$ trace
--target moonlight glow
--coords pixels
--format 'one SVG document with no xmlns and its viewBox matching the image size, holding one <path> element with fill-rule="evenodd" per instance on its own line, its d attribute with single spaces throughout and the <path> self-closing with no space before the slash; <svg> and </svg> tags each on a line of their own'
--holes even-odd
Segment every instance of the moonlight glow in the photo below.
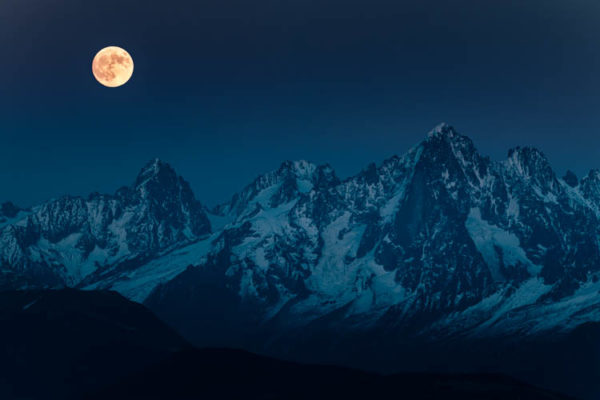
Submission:
<svg viewBox="0 0 600 400">
<path fill-rule="evenodd" d="M 133 60 L 129 53 L 123 49 L 115 46 L 110 46 L 99 51 L 95 57 L 92 64 L 92 70 L 94 75 L 98 82 L 107 87 L 118 87 L 127 83 L 133 74 L 134 66 Z"/>
</svg>

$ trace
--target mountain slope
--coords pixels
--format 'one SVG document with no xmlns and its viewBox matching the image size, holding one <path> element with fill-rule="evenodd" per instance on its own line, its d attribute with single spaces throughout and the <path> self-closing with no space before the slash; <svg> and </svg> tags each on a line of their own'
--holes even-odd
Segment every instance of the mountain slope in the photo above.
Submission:
<svg viewBox="0 0 600 400">
<path fill-rule="evenodd" d="M 401 387 L 401 398 L 438 398 L 442 392 L 446 398 L 480 398 L 507 399 L 517 397 L 524 399 L 566 399 L 561 395 L 527 385 L 503 376 L 491 375 L 454 375 L 410 374 L 387 376 L 336 367 L 297 364 L 259 356 L 237 350 L 221 349 L 194 349 L 141 305 L 130 302 L 114 292 L 68 290 L 9 291 L 0 293 L 0 319 L 3 323 L 0 340 L 0 397 L 4 399 L 44 399 L 141 398 L 145 399 L 238 398 L 330 398 L 334 397 L 357 398 L 394 395 Z"/>
<path fill-rule="evenodd" d="M 172 353 L 189 347 L 188 343 L 142 306 L 127 300 L 115 292 L 80 291 L 68 289 L 57 291 L 12 291 L 0 293 L 0 318 L 2 325 L 0 332 L 0 395 L 3 399 L 22 398 L 64 399 L 78 396 L 87 391 L 94 390 L 114 382 L 120 378 L 158 362 Z"/>
<path fill-rule="evenodd" d="M 238 399 L 339 399 L 389 398 L 394 399 L 487 399 L 491 400 L 510 399 L 560 400 L 568 397 L 523 384 L 508 377 L 496 375 L 454 375 L 408 374 L 385 376 L 336 367 L 298 364 L 267 358 L 236 350 L 216 349 L 203 349 L 179 353 L 164 362 L 130 378 L 124 380 L 110 388 L 88 398 L 91 399 Z"/>
</svg>

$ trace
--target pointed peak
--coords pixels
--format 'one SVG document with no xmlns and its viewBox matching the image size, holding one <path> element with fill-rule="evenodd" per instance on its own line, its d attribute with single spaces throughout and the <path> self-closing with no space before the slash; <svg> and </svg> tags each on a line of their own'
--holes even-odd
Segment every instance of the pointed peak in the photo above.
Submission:
<svg viewBox="0 0 600 400">
<path fill-rule="evenodd" d="M 600 180 L 600 170 L 596 169 L 591 169 L 588 173 L 584 179 L 595 179 Z"/>
<path fill-rule="evenodd" d="M 326 163 L 318 166 L 313 181 L 315 187 L 327 187 L 339 184 L 340 181 L 336 174 L 334 169 L 330 165 Z"/>
<path fill-rule="evenodd" d="M 135 186 L 137 187 L 154 178 L 160 180 L 168 179 L 172 179 L 177 177 L 175 170 L 167 163 L 158 158 L 155 158 L 147 163 L 141 170 L 136 179 Z"/>
<path fill-rule="evenodd" d="M 446 123 L 441 123 L 429 132 L 426 139 L 421 143 L 429 147 L 432 146 L 439 150 L 439 146 L 450 148 L 457 150 L 462 148 L 463 149 L 471 151 L 475 151 L 474 144 L 470 138 L 459 133 L 457 131 L 454 127 Z"/>
<path fill-rule="evenodd" d="M 173 170 L 173 169 L 170 165 L 159 158 L 155 158 L 151 160 L 150 160 L 142 169 L 141 173 L 148 172 L 158 173 L 160 170 L 165 169 Z"/>
<path fill-rule="evenodd" d="M 579 184 L 579 180 L 575 173 L 568 169 L 562 179 L 565 183 L 571 187 L 575 187 Z"/>
<path fill-rule="evenodd" d="M 429 132 L 428 137 L 408 153 L 409 156 L 416 156 L 421 160 L 432 160 L 436 162 L 445 159 L 457 159 L 461 164 L 468 160 L 478 159 L 481 158 L 472 141 L 469 137 L 460 134 L 452 127 L 444 122 Z M 412 157 L 407 158 L 409 161 Z"/>
<path fill-rule="evenodd" d="M 428 137 L 430 138 L 435 137 L 447 137 L 451 138 L 458 135 L 458 134 L 454 128 L 450 125 L 444 122 L 442 122 L 435 127 L 428 133 Z"/>
<path fill-rule="evenodd" d="M 542 151 L 534 147 L 528 146 L 523 147 L 519 146 L 514 148 L 509 149 L 508 154 L 508 158 L 514 162 L 522 163 L 524 162 L 528 163 L 535 162 L 541 162 L 547 165 L 548 160 Z"/>
<path fill-rule="evenodd" d="M 145 165 L 138 175 L 132 188 L 133 192 L 137 193 L 144 198 L 161 198 L 165 196 L 169 193 L 178 193 L 177 196 L 182 195 L 191 199 L 194 198 L 193 194 L 188 182 L 178 175 L 174 169 L 167 163 L 159 159 L 154 159 Z"/>
<path fill-rule="evenodd" d="M 539 183 L 544 183 L 553 182 L 556 178 L 548 160 L 541 150 L 536 148 L 527 146 L 528 147 L 518 147 L 510 149 L 508 153 L 508 158 L 505 162 L 505 164 L 512 173 L 528 179 L 533 178 L 541 181 Z"/>
<path fill-rule="evenodd" d="M 239 193 L 235 194 L 229 203 L 218 207 L 226 213 L 231 213 L 237 216 L 250 216 L 249 210 L 254 208 L 254 203 L 260 203 L 263 209 L 273 208 L 297 198 L 299 195 L 307 193 L 314 189 L 328 188 L 336 185 L 340 182 L 331 166 L 327 164 L 319 165 L 303 160 L 292 161 L 288 160 L 280 164 L 278 168 L 259 176 Z"/>
<path fill-rule="evenodd" d="M 299 177 L 307 177 L 312 175 L 316 171 L 317 167 L 316 165 L 305 160 L 299 160 L 295 161 L 285 160 L 280 166 L 277 171 L 279 173 L 290 173 Z"/>
<path fill-rule="evenodd" d="M 21 210 L 22 209 L 17 206 L 11 202 L 5 202 L 1 204 L 0 205 L 0 216 L 3 216 L 11 218 L 16 216 Z"/>
<path fill-rule="evenodd" d="M 328 163 L 324 163 L 317 166 L 317 171 L 324 173 L 330 173 L 335 174 L 335 172 L 332 166 Z"/>
<path fill-rule="evenodd" d="M 359 173 L 359 176 L 363 178 L 367 183 L 375 183 L 378 181 L 378 177 L 379 173 L 377 166 L 375 163 L 371 162 Z"/>
<path fill-rule="evenodd" d="M 334 169 L 328 164 L 317 165 L 305 160 L 289 161 L 283 162 L 277 170 L 272 171 L 257 178 L 256 182 L 261 182 L 262 187 L 265 182 L 271 185 L 282 180 L 289 180 L 293 181 L 298 180 L 311 182 L 313 186 L 318 187 L 330 185 L 340 181 L 336 174 Z"/>
<path fill-rule="evenodd" d="M 588 187 L 592 185 L 596 186 L 600 184 L 600 170 L 596 169 L 591 169 L 580 181 L 581 186 L 584 188 Z"/>
<path fill-rule="evenodd" d="M 580 180 L 580 187 L 583 194 L 585 198 L 589 198 L 597 201 L 600 197 L 600 170 L 596 169 L 591 169 L 587 175 Z"/>
</svg>

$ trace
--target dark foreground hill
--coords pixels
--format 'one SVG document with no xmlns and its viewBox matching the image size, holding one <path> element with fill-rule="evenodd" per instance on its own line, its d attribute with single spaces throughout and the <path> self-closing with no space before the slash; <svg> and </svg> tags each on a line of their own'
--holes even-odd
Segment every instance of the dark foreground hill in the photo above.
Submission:
<svg viewBox="0 0 600 400">
<path fill-rule="evenodd" d="M 208 399 L 459 399 L 463 400 L 508 399 L 534 400 L 567 399 L 567 397 L 531 386 L 501 375 L 470 375 L 402 374 L 386 376 L 337 367 L 293 363 L 260 356 L 240 350 L 222 349 L 195 349 L 177 353 L 167 360 L 94 395 L 85 398 L 90 400 L 111 399 L 162 399 L 177 400 Z"/>
<path fill-rule="evenodd" d="M 176 333 L 160 321 L 149 311 L 141 305 L 131 302 L 115 292 L 104 291 L 90 292 L 72 290 L 0 292 L 0 399 L 64 399 L 78 396 L 83 392 L 96 389 L 165 358 L 173 352 L 188 347 L 187 343 Z"/>
<path fill-rule="evenodd" d="M 237 350 L 217 349 L 196 350 L 141 305 L 127 300 L 117 293 L 107 291 L 37 290 L 27 291 L 0 292 L 0 399 L 240 399 L 396 398 L 400 399 L 447 398 L 474 399 L 565 399 L 561 395 L 542 390 L 501 375 L 478 375 L 406 374 L 387 376 L 338 367 L 303 364 L 281 361 Z"/>
</svg>

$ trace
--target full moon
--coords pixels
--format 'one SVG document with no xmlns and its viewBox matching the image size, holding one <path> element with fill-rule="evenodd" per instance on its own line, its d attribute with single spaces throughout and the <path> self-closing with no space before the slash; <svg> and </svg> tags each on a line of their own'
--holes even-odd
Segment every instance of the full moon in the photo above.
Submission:
<svg viewBox="0 0 600 400">
<path fill-rule="evenodd" d="M 98 82 L 107 87 L 113 88 L 121 86 L 128 82 L 132 75 L 134 70 L 134 65 L 133 60 L 129 53 L 120 47 L 111 46 L 100 50 L 94 58 L 92 65 L 92 71 Z"/>
</svg>

